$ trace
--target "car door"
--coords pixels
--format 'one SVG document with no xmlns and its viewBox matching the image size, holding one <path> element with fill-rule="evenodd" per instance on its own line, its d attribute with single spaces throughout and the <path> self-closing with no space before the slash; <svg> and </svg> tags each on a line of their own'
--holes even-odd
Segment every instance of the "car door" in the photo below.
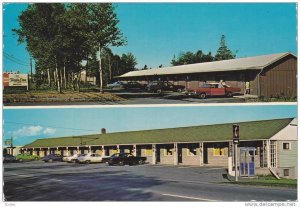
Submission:
<svg viewBox="0 0 300 207">
<path fill-rule="evenodd" d="M 214 96 L 221 96 L 225 95 L 225 88 L 223 86 L 219 87 L 218 88 L 219 84 L 214 84 L 216 85 L 212 85 L 211 91 L 211 95 Z"/>
</svg>

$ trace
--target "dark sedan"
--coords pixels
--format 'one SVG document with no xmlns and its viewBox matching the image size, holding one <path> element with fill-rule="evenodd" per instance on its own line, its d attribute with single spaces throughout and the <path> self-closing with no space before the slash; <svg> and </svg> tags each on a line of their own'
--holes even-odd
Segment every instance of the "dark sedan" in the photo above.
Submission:
<svg viewBox="0 0 300 207">
<path fill-rule="evenodd" d="M 161 93 L 162 91 L 166 91 L 181 92 L 185 90 L 185 87 L 181 85 L 175 85 L 169 82 L 159 81 L 152 81 L 154 82 L 150 82 L 146 87 L 146 88 L 148 91 L 152 91 L 157 93 Z"/>
<path fill-rule="evenodd" d="M 50 154 L 46 156 L 41 159 L 42 161 L 47 162 L 59 161 L 63 161 L 63 156 L 56 154 Z"/>
<path fill-rule="evenodd" d="M 144 164 L 146 160 L 146 157 L 136 157 L 129 153 L 115 153 L 117 154 L 113 154 L 111 157 L 107 158 L 105 158 L 101 161 L 108 163 L 110 165 L 119 165 L 121 166 L 126 164 L 129 165 L 133 165 Z"/>
<path fill-rule="evenodd" d="M 16 157 L 12 155 L 6 154 L 4 155 L 3 156 L 3 163 L 14 162 L 16 161 Z"/>
</svg>

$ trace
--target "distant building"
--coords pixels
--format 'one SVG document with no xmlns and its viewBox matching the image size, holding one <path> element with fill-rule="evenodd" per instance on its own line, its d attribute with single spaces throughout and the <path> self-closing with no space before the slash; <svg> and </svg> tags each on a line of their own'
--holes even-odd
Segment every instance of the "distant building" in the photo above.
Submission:
<svg viewBox="0 0 300 207">
<path fill-rule="evenodd" d="M 91 85 L 96 85 L 96 77 L 88 76 L 87 77 L 86 70 L 82 70 L 84 71 L 81 71 L 81 79 L 80 77 L 81 82 L 87 83 Z"/>
<path fill-rule="evenodd" d="M 188 88 L 196 88 L 207 82 L 218 82 L 222 80 L 232 87 L 239 87 L 244 92 L 247 84 L 250 88 L 250 94 L 252 95 L 268 97 L 296 97 L 297 93 L 297 57 L 290 53 L 279 53 L 277 54 L 273 54 L 260 56 L 218 61 L 193 64 L 144 70 L 134 71 L 129 72 L 117 77 L 118 79 L 123 80 L 139 81 L 145 83 L 152 81 L 159 80 L 172 82 L 176 85 L 182 85 Z"/>
</svg>

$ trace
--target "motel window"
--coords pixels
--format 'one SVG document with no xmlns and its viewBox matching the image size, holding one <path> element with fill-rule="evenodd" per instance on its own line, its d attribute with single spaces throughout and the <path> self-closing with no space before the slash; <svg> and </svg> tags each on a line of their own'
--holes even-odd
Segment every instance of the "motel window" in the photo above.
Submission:
<svg viewBox="0 0 300 207">
<path fill-rule="evenodd" d="M 283 149 L 286 150 L 290 150 L 290 146 L 291 148 L 290 143 L 283 143 Z"/>
<path fill-rule="evenodd" d="M 152 148 L 146 148 L 145 151 L 145 156 L 152 156 Z"/>
<path fill-rule="evenodd" d="M 220 145 L 215 145 L 213 149 L 213 155 L 216 156 L 224 156 L 225 154 L 225 148 Z"/>
<path fill-rule="evenodd" d="M 165 150 L 165 156 L 172 156 L 173 154 L 173 148 L 171 147 L 166 147 Z"/>
<path fill-rule="evenodd" d="M 283 172 L 284 176 L 289 176 L 289 169 L 283 169 Z"/>
<path fill-rule="evenodd" d="M 188 146 L 187 149 L 187 155 L 189 156 L 193 156 L 197 155 L 197 150 L 195 146 Z"/>
</svg>

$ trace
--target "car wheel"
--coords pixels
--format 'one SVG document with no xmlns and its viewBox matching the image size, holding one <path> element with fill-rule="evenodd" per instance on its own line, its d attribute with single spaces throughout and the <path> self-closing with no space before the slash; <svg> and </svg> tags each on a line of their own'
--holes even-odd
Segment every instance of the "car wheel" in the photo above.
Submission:
<svg viewBox="0 0 300 207">
<path fill-rule="evenodd" d="M 23 162 L 23 160 L 21 159 L 19 159 L 19 162 Z"/>
<path fill-rule="evenodd" d="M 52 163 L 53 161 L 54 160 L 50 159 L 47 161 Z"/>
<path fill-rule="evenodd" d="M 228 97 L 232 97 L 233 96 L 232 92 L 229 92 L 225 95 Z"/>
<path fill-rule="evenodd" d="M 160 94 L 162 91 L 163 90 L 160 89 L 156 90 L 156 93 Z"/>
<path fill-rule="evenodd" d="M 124 162 L 123 161 L 119 161 L 118 165 L 119 164 L 121 166 L 125 165 L 124 164 Z"/>
<path fill-rule="evenodd" d="M 74 159 L 71 160 L 72 163 L 76 163 L 76 160 Z"/>
<path fill-rule="evenodd" d="M 206 93 L 201 93 L 200 96 L 201 99 L 205 99 L 206 97 Z"/>
<path fill-rule="evenodd" d="M 139 160 L 138 163 L 140 165 L 144 164 L 143 163 L 143 160 Z"/>
<path fill-rule="evenodd" d="M 182 89 L 177 89 L 177 92 L 182 92 Z"/>
<path fill-rule="evenodd" d="M 84 162 L 87 164 L 90 164 L 91 162 L 92 161 L 88 160 Z"/>
</svg>

